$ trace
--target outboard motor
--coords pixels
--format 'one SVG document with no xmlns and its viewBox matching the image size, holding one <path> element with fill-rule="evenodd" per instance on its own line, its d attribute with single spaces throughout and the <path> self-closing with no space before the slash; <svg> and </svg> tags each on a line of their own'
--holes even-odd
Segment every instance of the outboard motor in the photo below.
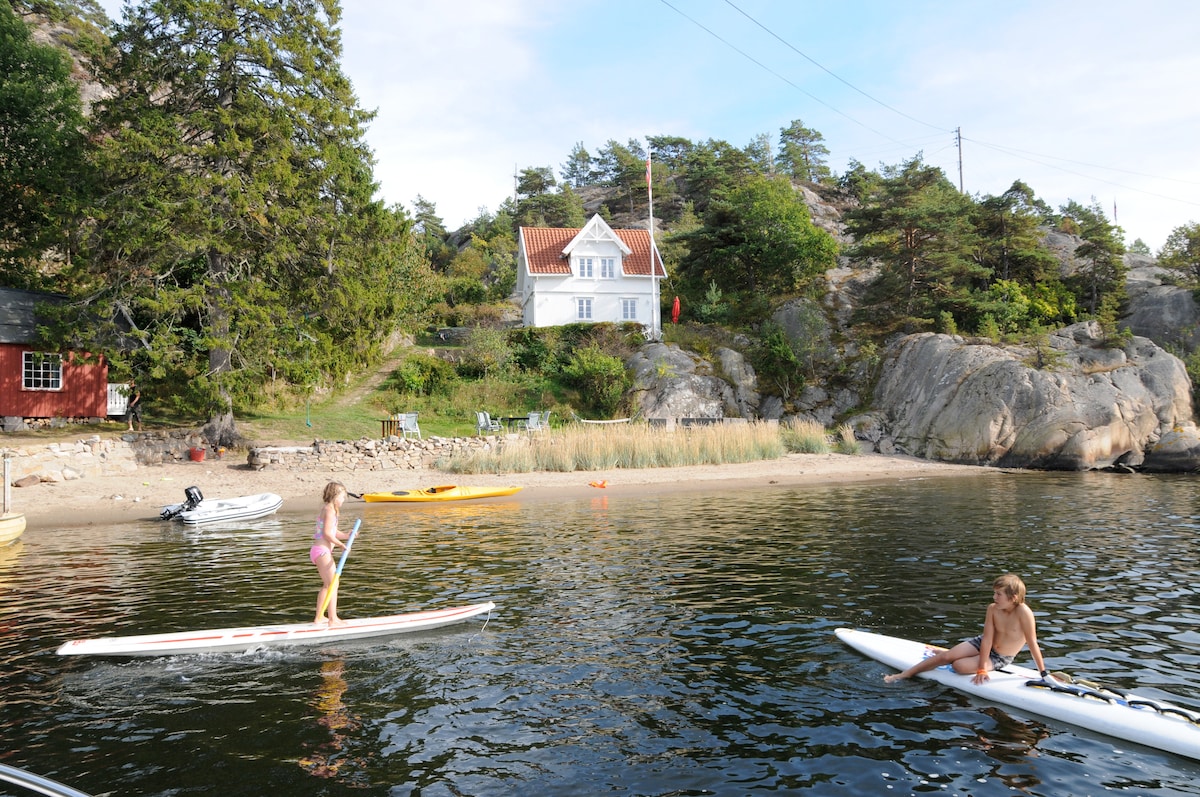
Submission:
<svg viewBox="0 0 1200 797">
<path fill-rule="evenodd" d="M 203 500 L 203 496 L 201 490 L 196 486 L 190 486 L 185 489 L 185 502 L 181 504 L 175 505 L 165 508 L 160 514 L 161 520 L 170 520 L 176 518 L 184 512 L 195 509 Z"/>
<path fill-rule="evenodd" d="M 196 486 L 190 486 L 185 489 L 185 495 L 186 499 L 183 511 L 189 511 L 195 508 L 203 501 L 203 496 L 201 490 Z"/>
</svg>

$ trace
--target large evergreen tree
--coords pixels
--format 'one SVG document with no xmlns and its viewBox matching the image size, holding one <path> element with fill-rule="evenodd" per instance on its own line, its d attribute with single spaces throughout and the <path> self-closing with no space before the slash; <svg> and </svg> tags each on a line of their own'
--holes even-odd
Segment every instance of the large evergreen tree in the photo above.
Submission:
<svg viewBox="0 0 1200 797">
<path fill-rule="evenodd" d="M 564 185 L 561 191 L 552 190 L 557 186 L 553 171 L 550 167 L 529 167 L 520 172 L 517 185 L 516 222 L 517 226 L 559 227 L 576 228 L 584 225 L 584 211 L 582 202 L 569 185 Z"/>
<path fill-rule="evenodd" d="M 1064 218 L 1083 240 L 1074 253 L 1077 269 L 1069 281 L 1074 288 L 1081 304 L 1091 315 L 1115 317 L 1118 306 L 1126 297 L 1123 234 L 1119 228 L 1109 222 L 1098 202 L 1094 201 L 1086 207 L 1071 199 L 1061 210 Z"/>
<path fill-rule="evenodd" d="M 1158 255 L 1160 266 L 1178 271 L 1187 283 L 1192 284 L 1200 283 L 1200 224 L 1190 222 L 1172 230 Z"/>
<path fill-rule="evenodd" d="M 375 202 L 371 155 L 363 140 L 363 127 L 372 116 L 361 109 L 340 67 L 339 8 L 336 0 L 154 0 L 128 8 L 114 40 L 118 53 L 104 81 L 120 91 L 100 107 L 95 120 L 103 143 L 97 159 L 105 180 L 103 197 L 94 210 L 95 229 L 88 272 L 78 274 L 81 292 L 130 327 L 148 376 L 172 381 L 192 406 L 205 401 L 213 412 L 227 412 L 237 398 L 252 402 L 263 382 L 281 375 L 302 383 L 339 376 L 365 361 L 396 319 L 427 298 L 427 265 L 414 252 L 406 215 Z"/>
<path fill-rule="evenodd" d="M 560 174 L 564 183 L 570 186 L 579 187 L 591 184 L 593 177 L 593 158 L 584 146 L 582 142 L 578 142 L 573 149 L 567 161 L 562 165 Z"/>
<path fill-rule="evenodd" d="M 722 140 L 711 139 L 688 149 L 684 158 L 684 176 L 685 189 L 681 191 L 685 200 L 692 202 L 697 212 L 704 213 L 713 197 L 723 191 L 730 190 L 742 184 L 753 176 L 761 173 L 754 162 L 746 152 Z"/>
<path fill-rule="evenodd" d="M 436 211 L 436 204 L 418 195 L 413 204 L 413 230 L 418 240 L 424 248 L 427 257 L 435 270 L 443 272 L 455 254 L 455 249 L 448 241 L 449 236 L 443 221 Z"/>
<path fill-rule="evenodd" d="M 759 176 L 751 178 L 712 201 L 704 217 L 704 226 L 684 237 L 689 251 L 679 266 L 680 278 L 691 296 L 699 297 L 713 284 L 737 302 L 791 294 L 802 289 L 813 277 L 834 266 L 836 261 L 836 242 L 812 223 L 811 214 L 786 179 Z"/>
<path fill-rule="evenodd" d="M 798 179 L 814 182 L 829 178 L 831 173 L 827 165 L 827 159 L 830 153 L 824 142 L 823 135 L 817 131 L 804 126 L 801 120 L 795 120 L 786 128 L 781 129 L 779 153 L 776 159 L 777 163 L 782 171 Z"/>
<path fill-rule="evenodd" d="M 976 211 L 976 229 L 979 234 L 978 261 L 990 270 L 995 279 L 1012 280 L 1031 285 L 1052 277 L 1058 261 L 1041 245 L 1042 234 L 1040 227 L 1050 212 L 1048 206 L 1037 198 L 1029 186 L 1018 180 L 1003 195 L 984 197 L 978 204 Z"/>
<path fill-rule="evenodd" d="M 0 3 L 0 285 L 35 288 L 45 286 L 43 262 L 46 258 L 70 259 L 74 244 L 69 232 L 75 228 L 75 219 L 90 183 L 84 170 L 85 124 L 77 85 L 72 80 L 69 57 L 54 46 L 36 44 L 27 25 L 16 16 L 10 3 Z"/>
<path fill-rule="evenodd" d="M 630 140 L 625 146 L 614 140 L 609 140 L 599 152 L 596 162 L 597 176 L 601 183 L 615 189 L 614 202 L 619 202 L 631 215 L 641 212 L 649 203 L 645 180 L 645 165 L 648 154 L 638 141 Z"/>
<path fill-rule="evenodd" d="M 858 240 L 850 255 L 861 262 L 876 261 L 881 271 L 873 287 L 871 299 L 860 311 L 860 318 L 867 318 L 882 331 L 931 329 L 943 318 L 953 318 L 956 325 L 974 329 L 978 322 L 975 289 L 986 282 L 988 270 L 975 262 L 976 236 L 970 222 L 973 209 L 971 200 L 957 191 L 940 169 L 925 164 L 919 155 L 897 167 L 885 167 L 878 181 L 864 181 L 863 206 L 846 213 L 847 230 Z"/>
</svg>

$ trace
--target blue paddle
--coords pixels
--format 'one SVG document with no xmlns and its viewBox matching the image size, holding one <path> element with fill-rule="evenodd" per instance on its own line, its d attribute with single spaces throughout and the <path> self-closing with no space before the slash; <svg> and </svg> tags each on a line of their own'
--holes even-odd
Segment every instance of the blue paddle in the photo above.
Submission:
<svg viewBox="0 0 1200 797">
<path fill-rule="evenodd" d="M 338 586 L 341 574 L 344 567 L 354 540 L 361 524 L 361 518 L 356 520 L 346 544 L 333 578 L 328 589 L 324 600 L 318 613 L 318 617 L 324 613 L 330 601 Z"/>
</svg>

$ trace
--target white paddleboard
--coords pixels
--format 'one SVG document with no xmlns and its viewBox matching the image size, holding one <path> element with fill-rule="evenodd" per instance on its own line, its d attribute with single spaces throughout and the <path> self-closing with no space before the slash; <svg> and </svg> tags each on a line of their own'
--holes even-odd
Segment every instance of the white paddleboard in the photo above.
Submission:
<svg viewBox="0 0 1200 797">
<path fill-rule="evenodd" d="M 988 682 L 973 684 L 973 675 L 960 675 L 947 666 L 921 673 L 917 676 L 929 679 L 985 700 L 1014 707 L 1033 715 L 1072 724 L 1096 732 L 1195 759 L 1200 759 L 1200 713 L 1159 700 L 1126 692 L 1111 692 L 1078 685 L 1053 682 L 1050 687 L 1026 685 L 1030 682 L 1044 683 L 1036 670 L 1012 665 L 990 673 Z M 899 671 L 943 649 L 918 642 L 864 631 L 842 628 L 835 631 L 837 637 L 852 648 Z"/>
<path fill-rule="evenodd" d="M 426 630 L 460 622 L 496 608 L 493 601 L 481 604 L 380 617 L 347 620 L 345 625 L 332 628 L 325 624 L 301 623 L 90 639 L 67 641 L 56 650 L 58 655 L 127 656 L 158 656 L 218 652 L 244 652 L 271 646 L 308 645 L 334 641 L 384 636 Z"/>
</svg>

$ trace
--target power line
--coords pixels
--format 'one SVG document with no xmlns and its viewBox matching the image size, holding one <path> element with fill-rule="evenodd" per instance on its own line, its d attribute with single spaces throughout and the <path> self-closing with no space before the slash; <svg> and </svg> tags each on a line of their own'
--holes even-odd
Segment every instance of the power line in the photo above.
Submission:
<svg viewBox="0 0 1200 797">
<path fill-rule="evenodd" d="M 1069 174 L 1091 180 L 1108 184 L 1116 187 L 1157 198 L 1189 205 L 1200 206 L 1200 202 L 1161 194 L 1070 169 L 1032 157 L 1020 154 L 1020 150 L 1000 146 L 964 137 L 965 140 L 1007 155 L 1018 158 Z M 1154 179 L 1169 179 L 1155 177 L 1151 175 L 1138 175 Z M 1060 160 L 1068 160 L 1049 156 L 1038 156 Z M 1109 167 L 1095 166 L 1094 168 L 1104 169 Z M 1137 175 L 1136 171 L 1127 173 Z"/>
<path fill-rule="evenodd" d="M 1050 159 L 1078 165 L 1152 179 L 1169 181 L 1182 183 L 1188 185 L 1200 185 L 1200 181 L 1186 180 L 1173 177 L 1166 177 L 1113 167 L 1073 160 L 1056 156 L 1025 151 L 1018 148 L 984 142 L 972 139 L 967 139 L 986 147 L 1009 154 L 1021 153 L 1023 155 Z"/>
<path fill-rule="evenodd" d="M 954 134 L 959 154 L 960 190 L 962 179 L 962 141 L 969 141 L 1000 153 L 1019 158 L 1086 179 L 1104 183 L 1127 190 L 1171 201 L 1200 206 L 1198 202 L 1148 191 L 1039 160 L 1043 158 L 1152 179 L 1165 180 L 1191 185 L 1200 185 L 1194 181 L 1152 175 L 1052 156 L 1026 152 L 1016 148 L 992 144 L 963 136 L 960 128 L 947 131 Z M 686 14 L 666 0 L 659 0 L 666 6 L 765 71 L 837 114 L 895 144 L 905 146 L 909 145 L 873 128 L 820 99 L 728 41 L 712 30 Z M 781 43 L 843 84 L 886 109 L 913 122 L 938 130 L 945 129 L 914 117 L 889 105 L 847 81 L 806 54 L 729 0 L 725 0 L 726 4 Z M 934 154 L 947 148 L 941 147 Z"/>
<path fill-rule="evenodd" d="M 825 102 L 809 92 L 803 89 L 787 78 L 767 66 L 749 54 L 734 45 L 712 30 L 679 9 L 666 0 L 659 0 L 665 5 L 681 16 L 762 69 L 823 106 L 854 123 L 888 140 L 895 141 L 892 137 L 867 125 Z"/>
<path fill-rule="evenodd" d="M 809 56 L 784 39 L 729 0 L 724 0 L 728 5 L 777 40 L 793 51 L 837 80 L 858 93 L 890 111 L 919 124 L 935 129 L 944 130 L 945 128 L 922 121 L 887 104 L 844 79 Z"/>
</svg>

